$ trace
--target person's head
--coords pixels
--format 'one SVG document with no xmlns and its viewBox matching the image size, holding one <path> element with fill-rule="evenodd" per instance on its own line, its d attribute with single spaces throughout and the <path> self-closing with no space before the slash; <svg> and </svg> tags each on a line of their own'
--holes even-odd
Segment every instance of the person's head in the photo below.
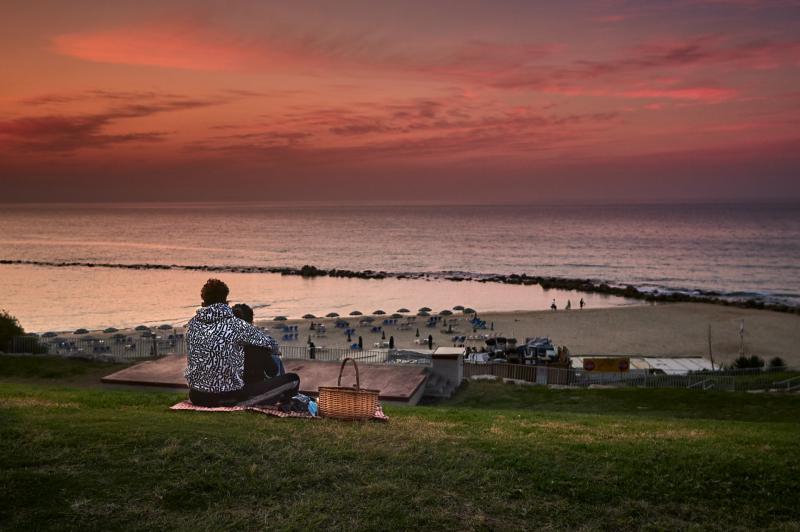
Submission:
<svg viewBox="0 0 800 532">
<path fill-rule="evenodd" d="M 232 307 L 233 314 L 238 318 L 248 323 L 252 324 L 254 320 L 254 314 L 252 309 L 248 304 L 240 303 L 233 306 Z"/>
<path fill-rule="evenodd" d="M 227 303 L 227 299 L 229 292 L 228 286 L 222 281 L 218 279 L 209 279 L 205 284 L 201 290 L 202 306 L 208 306 L 219 303 Z"/>
</svg>

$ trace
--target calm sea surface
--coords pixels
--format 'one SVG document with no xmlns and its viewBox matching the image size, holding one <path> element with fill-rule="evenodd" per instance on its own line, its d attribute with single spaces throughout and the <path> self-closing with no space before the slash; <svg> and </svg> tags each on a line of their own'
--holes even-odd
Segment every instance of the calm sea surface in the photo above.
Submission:
<svg viewBox="0 0 800 532">
<path fill-rule="evenodd" d="M 601 280 L 649 289 L 715 290 L 742 297 L 755 295 L 800 305 L 800 205 L 456 206 L 229 204 L 156 205 L 4 206 L 0 214 L 0 259 L 196 265 L 315 266 L 333 268 L 423 272 L 454 270 L 481 273 L 518 273 Z M 178 271 L 140 271 L 0 265 L 0 306 L 17 315 L 29 329 L 132 325 L 142 321 L 179 321 L 192 314 L 204 273 Z M 261 315 L 319 313 L 357 308 L 367 313 L 379 307 L 428 305 L 435 309 L 462 304 L 485 310 L 542 309 L 555 297 L 562 306 L 574 293 L 486 284 L 388 280 L 297 279 L 264 274 L 219 274 L 232 280 L 232 298 L 258 304 Z M 598 307 L 630 303 L 622 299 L 592 297 L 590 303 Z"/>
</svg>

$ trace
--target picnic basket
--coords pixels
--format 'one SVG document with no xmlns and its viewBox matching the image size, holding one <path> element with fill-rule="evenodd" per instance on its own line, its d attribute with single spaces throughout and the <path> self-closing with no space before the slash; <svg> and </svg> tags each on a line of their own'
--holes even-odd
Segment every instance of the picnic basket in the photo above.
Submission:
<svg viewBox="0 0 800 532">
<path fill-rule="evenodd" d="M 375 414 L 378 404 L 379 390 L 361 389 L 358 365 L 354 359 L 347 357 L 342 361 L 336 387 L 319 387 L 318 403 L 321 416 L 341 419 L 360 420 L 372 418 Z M 352 387 L 341 387 L 342 373 L 348 360 L 353 363 L 356 375 L 356 384 Z"/>
</svg>

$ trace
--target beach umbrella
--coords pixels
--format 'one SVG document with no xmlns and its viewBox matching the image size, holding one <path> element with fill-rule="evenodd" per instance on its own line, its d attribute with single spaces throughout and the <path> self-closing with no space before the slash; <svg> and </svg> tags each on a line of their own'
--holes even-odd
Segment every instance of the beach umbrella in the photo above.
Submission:
<svg viewBox="0 0 800 532">
<path fill-rule="evenodd" d="M 422 317 L 426 317 L 430 316 L 430 313 L 427 311 L 419 311 L 417 315 Z"/>
<path fill-rule="evenodd" d="M 355 310 L 351 312 L 348 314 L 351 316 L 359 316 L 363 315 L 363 313 L 357 310 Z"/>
<path fill-rule="evenodd" d="M 121 333 L 117 333 L 112 336 L 112 338 L 117 339 L 123 339 L 127 336 Z"/>
<path fill-rule="evenodd" d="M 458 311 L 464 311 L 465 309 L 465 307 L 461 305 L 457 305 L 453 307 L 453 310 Z"/>
<path fill-rule="evenodd" d="M 331 312 L 326 315 L 327 318 L 335 318 L 339 317 L 339 314 L 335 312 Z"/>
<path fill-rule="evenodd" d="M 379 310 L 375 310 L 372 314 L 377 315 L 385 315 L 386 313 L 385 311 L 378 309 Z"/>
<path fill-rule="evenodd" d="M 371 323 L 375 321 L 375 319 L 371 317 L 367 316 L 360 320 L 362 322 Z"/>
<path fill-rule="evenodd" d="M 416 333 L 415 335 L 418 339 L 420 335 L 419 329 L 418 327 L 416 330 Z"/>
<path fill-rule="evenodd" d="M 431 312 L 432 310 L 431 308 L 427 307 L 423 307 L 418 310 L 421 312 Z"/>
<path fill-rule="evenodd" d="M 75 330 L 73 334 L 77 335 L 81 335 L 86 334 L 89 332 L 88 330 L 83 328 L 78 328 L 80 329 Z"/>
<path fill-rule="evenodd" d="M 315 315 L 308 313 L 310 314 L 306 314 L 302 317 L 305 319 L 315 319 L 316 317 Z"/>
<path fill-rule="evenodd" d="M 148 331 L 149 329 L 150 328 L 144 325 L 140 325 L 134 328 L 137 331 Z"/>
<path fill-rule="evenodd" d="M 173 326 L 168 324 L 163 324 L 158 327 L 159 330 L 169 330 L 173 329 Z"/>
<path fill-rule="evenodd" d="M 287 319 L 287 317 L 285 316 L 276 316 L 276 317 L 272 319 L 275 321 L 286 321 Z"/>
<path fill-rule="evenodd" d="M 119 330 L 113 327 L 109 327 L 103 330 L 104 333 L 115 333 Z"/>
<path fill-rule="evenodd" d="M 463 313 L 468 314 L 476 314 L 476 311 L 473 309 L 468 307 L 463 309 Z"/>
<path fill-rule="evenodd" d="M 149 331 L 142 331 L 140 336 L 144 338 L 148 338 L 153 336 L 153 333 L 148 330 Z"/>
<path fill-rule="evenodd" d="M 86 336 L 82 338 L 82 340 L 92 342 L 97 341 L 97 338 L 96 338 L 92 336 Z"/>
<path fill-rule="evenodd" d="M 401 308 L 397 310 L 397 313 L 409 313 L 410 311 L 409 309 L 405 308 Z"/>
<path fill-rule="evenodd" d="M 396 319 L 404 317 L 402 315 L 398 313 L 395 313 L 390 316 L 395 319 Z"/>
<path fill-rule="evenodd" d="M 439 315 L 444 316 L 448 316 L 453 315 L 453 312 L 445 309 L 440 312 Z"/>
<path fill-rule="evenodd" d="M 41 336 L 44 338 L 54 338 L 58 336 L 57 333 L 53 332 L 46 332 Z"/>
</svg>

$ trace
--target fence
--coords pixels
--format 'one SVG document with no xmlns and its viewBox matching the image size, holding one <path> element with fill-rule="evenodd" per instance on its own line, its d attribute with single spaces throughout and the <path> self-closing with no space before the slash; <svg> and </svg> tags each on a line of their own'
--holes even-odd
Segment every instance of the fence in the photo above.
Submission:
<svg viewBox="0 0 800 532">
<path fill-rule="evenodd" d="M 182 335 L 171 335 L 165 338 L 152 336 L 148 337 L 124 336 L 107 339 L 100 339 L 83 337 L 67 338 L 62 337 L 50 338 L 42 338 L 34 336 L 25 336 L 12 338 L 5 350 L 9 353 L 29 353 L 90 358 L 118 361 L 132 361 L 160 356 L 167 354 L 186 355 L 186 343 Z M 313 359 L 323 361 L 340 361 L 347 357 L 366 363 L 387 363 L 390 351 L 385 349 L 365 350 L 300 346 L 283 344 L 280 349 L 285 359 Z"/>
<path fill-rule="evenodd" d="M 693 372 L 681 374 L 652 373 L 634 370 L 623 373 L 588 372 L 581 369 L 499 363 L 474 363 L 464 362 L 464 378 L 482 375 L 488 375 L 540 384 L 563 385 L 582 387 L 597 385 L 626 386 L 648 388 L 674 388 L 736 391 L 761 390 L 800 391 L 800 369 L 792 368 L 737 369 Z M 6 347 L 6 352 L 46 354 L 118 361 L 137 361 L 167 354 L 186 355 L 186 342 L 181 334 L 163 337 L 149 336 L 118 336 L 106 339 L 99 339 L 85 336 L 72 338 L 61 337 L 49 338 L 26 336 L 12 338 Z M 285 344 L 280 347 L 286 360 L 301 360 L 340 361 L 349 356 L 360 362 L 377 364 L 407 362 L 397 351 L 385 349 L 357 350 L 359 349 L 298 346 Z M 424 356 L 412 361 L 429 363 L 429 359 Z"/>
<path fill-rule="evenodd" d="M 33 336 L 12 337 L 5 349 L 7 353 L 23 353 L 46 354 L 60 356 L 89 358 L 118 361 L 133 361 L 156 357 L 166 354 L 185 354 L 185 342 L 180 338 L 165 338 L 126 336 L 107 340 L 83 337 L 69 338 L 41 338 Z"/>
<path fill-rule="evenodd" d="M 389 350 L 384 349 L 364 350 L 341 348 L 318 347 L 312 348 L 307 346 L 281 345 L 280 349 L 284 358 L 288 360 L 293 359 L 311 359 L 323 361 L 340 361 L 348 357 L 355 359 L 359 362 L 370 363 L 387 363 L 389 356 Z"/>
<path fill-rule="evenodd" d="M 595 385 L 640 387 L 645 388 L 682 388 L 686 389 L 736 391 L 763 390 L 800 391 L 800 370 L 786 367 L 761 369 L 744 369 L 694 372 L 682 374 L 651 373 L 643 371 L 632 371 L 624 373 L 606 373 L 590 372 L 569 368 L 559 368 L 540 366 L 494 363 L 485 364 L 475 363 L 464 363 L 464 374 L 466 378 L 479 375 L 491 375 L 501 378 L 520 380 L 540 384 L 553 384 L 586 387 Z"/>
</svg>

